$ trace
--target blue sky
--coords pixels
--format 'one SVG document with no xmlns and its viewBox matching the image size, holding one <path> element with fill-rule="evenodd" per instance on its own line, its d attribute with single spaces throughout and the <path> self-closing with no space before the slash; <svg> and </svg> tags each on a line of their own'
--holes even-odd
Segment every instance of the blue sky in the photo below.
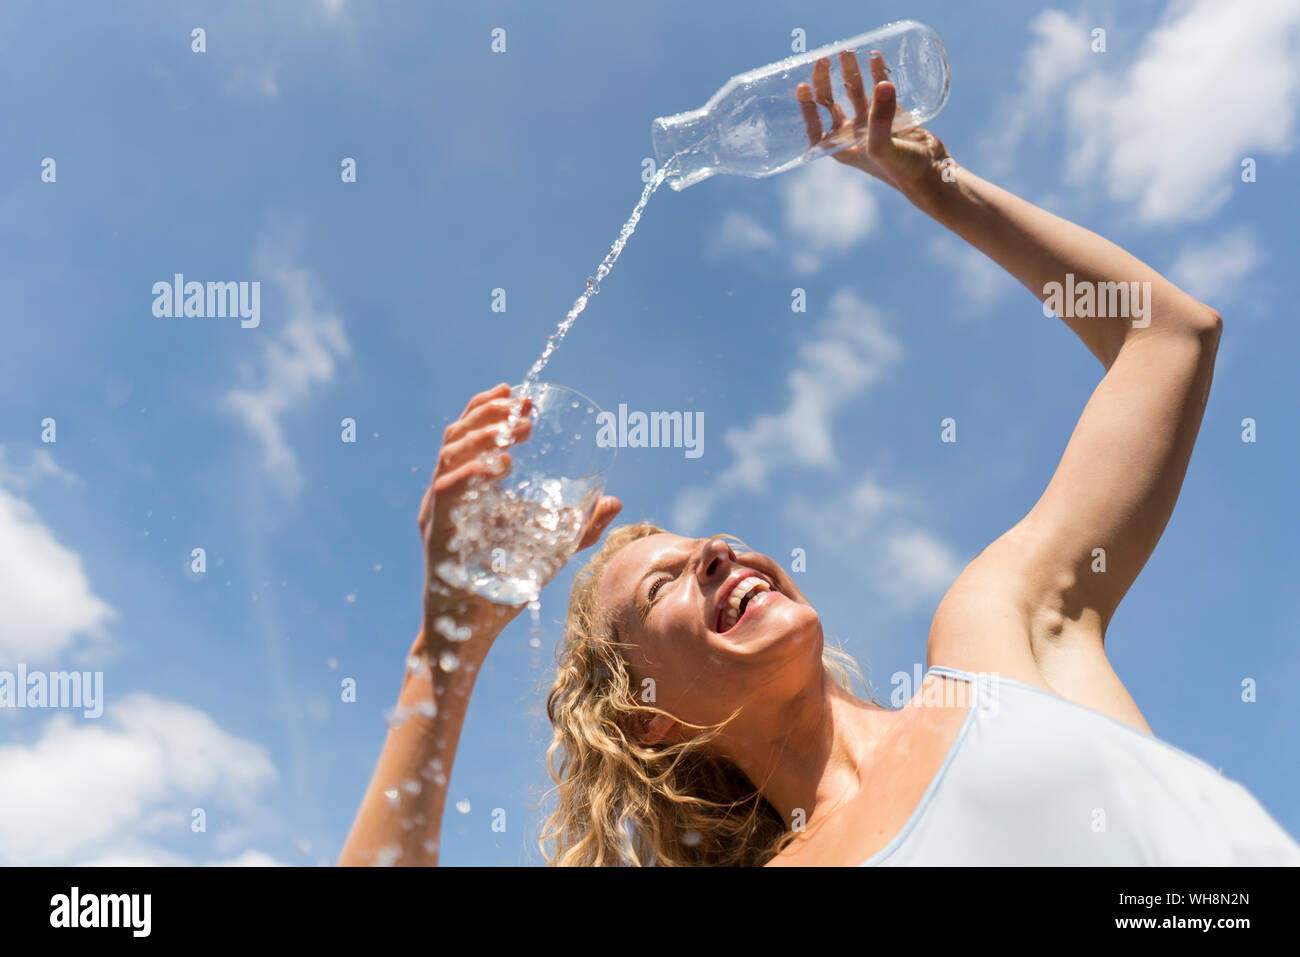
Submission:
<svg viewBox="0 0 1300 957">
<path fill-rule="evenodd" d="M 1296 256 L 1296 122 L 1300 99 L 1300 15 L 1290 3 L 970 4 L 387 3 L 7 3 L 0 14 L 3 347 L 0 358 L 0 667 L 102 669 L 105 715 L 0 709 L 0 863 L 329 863 L 336 859 L 382 741 L 407 647 L 419 626 L 421 559 L 414 521 L 445 424 L 477 390 L 520 379 L 613 240 L 639 195 L 652 118 L 701 106 L 729 76 L 788 55 L 796 27 L 812 48 L 905 16 L 933 25 L 949 49 L 953 94 L 930 127 L 966 167 L 1117 242 L 1218 309 L 1226 320 L 1213 391 L 1177 513 L 1107 634 L 1113 663 L 1157 734 L 1243 781 L 1288 831 L 1300 833 L 1297 652 L 1296 328 L 1288 286 Z M 546 372 L 610 408 L 703 412 L 705 450 L 622 449 L 609 483 L 630 519 L 649 517 L 687 535 L 730 531 L 779 560 L 806 549 L 802 589 L 887 698 L 893 675 L 922 663 L 933 608 L 966 561 L 1026 513 L 1046 484 L 1102 367 L 1021 287 L 869 177 L 825 159 L 765 181 L 721 176 L 652 198 L 635 237 Z M 444 864 L 535 864 L 548 730 L 541 708 L 572 566 L 543 594 L 544 650 L 529 650 L 526 616 L 501 635 L 475 690 L 450 788 Z M 261 281 L 261 321 L 155 318 L 151 285 L 180 273 L 198 281 Z M 958 442 L 939 442 L 944 417 L 958 420 Z M 358 702 L 340 701 L 342 679 L 356 679 Z M 190 572 L 192 548 L 205 549 L 207 572 Z M 357 182 L 340 181 L 343 158 L 356 159 Z M 1258 441 L 1242 442 L 1242 419 L 1257 421 Z M 339 440 L 347 417 L 357 421 L 358 442 Z M 206 30 L 206 53 L 191 51 L 193 28 Z M 807 313 L 790 311 L 794 288 L 806 293 Z M 1258 701 L 1241 702 L 1243 680 L 1256 681 Z M 492 809 L 506 810 L 506 832 L 492 832 Z M 506 29 L 506 52 L 489 49 L 496 27 Z M 1094 29 L 1106 30 L 1105 53 L 1090 50 Z"/>
</svg>

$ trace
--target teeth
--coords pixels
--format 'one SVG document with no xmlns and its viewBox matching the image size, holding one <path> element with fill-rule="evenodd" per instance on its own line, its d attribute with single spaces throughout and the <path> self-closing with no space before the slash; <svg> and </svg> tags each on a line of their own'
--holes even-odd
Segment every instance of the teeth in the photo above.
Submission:
<svg viewBox="0 0 1300 957">
<path fill-rule="evenodd" d="M 732 591 L 728 597 L 728 606 L 725 610 L 723 618 L 724 630 L 733 626 L 739 619 L 741 606 L 747 596 L 752 593 L 756 594 L 771 590 L 771 586 L 764 580 L 756 576 L 749 576 L 740 582 Z"/>
</svg>

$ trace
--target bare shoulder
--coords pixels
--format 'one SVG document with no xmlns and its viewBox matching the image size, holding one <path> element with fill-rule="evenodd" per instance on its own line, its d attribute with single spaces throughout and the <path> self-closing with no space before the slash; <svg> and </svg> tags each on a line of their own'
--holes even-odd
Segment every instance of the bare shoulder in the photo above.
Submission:
<svg viewBox="0 0 1300 957">
<path fill-rule="evenodd" d="M 1022 522 L 992 543 L 965 567 L 938 605 L 928 637 L 927 662 L 970 671 L 995 673 L 1046 690 L 1147 732 L 1149 726 L 1111 664 L 1104 648 L 1104 625 L 1097 616 L 1075 600 L 1076 584 L 1068 574 L 1044 572 L 1044 564 L 1034 559 L 1041 547 L 1030 524 Z"/>
</svg>

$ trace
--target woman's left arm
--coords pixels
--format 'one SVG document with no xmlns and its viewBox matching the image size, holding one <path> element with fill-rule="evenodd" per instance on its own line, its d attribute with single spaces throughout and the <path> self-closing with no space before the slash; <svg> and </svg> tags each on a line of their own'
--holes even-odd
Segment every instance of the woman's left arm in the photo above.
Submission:
<svg viewBox="0 0 1300 957">
<path fill-rule="evenodd" d="M 921 127 L 892 133 L 896 97 L 877 56 L 870 61 L 876 83 L 868 104 L 855 59 L 844 53 L 840 62 L 855 115 L 851 121 L 831 97 L 828 60 L 816 65 L 810 86 L 798 91 L 812 142 L 823 136 L 814 100 L 832 112 L 832 133 L 848 121 L 868 136 L 834 156 L 894 186 L 912 203 L 1004 267 L 1041 300 L 1054 306 L 1055 285 L 1100 295 L 1107 311 L 1122 290 L 1131 294 L 1125 316 L 1081 317 L 1062 307 L 1058 313 L 1108 370 L 1086 405 L 1052 480 L 1028 514 L 970 563 L 942 601 L 931 630 L 929 655 L 955 667 L 995 671 L 1041 684 L 1141 727 L 1146 725 L 1107 663 L 1102 646 L 1109 620 L 1161 537 L 1180 491 L 1207 399 L 1221 326 L 1220 316 L 1112 242 L 1004 191 L 956 165 L 939 140 Z"/>
<path fill-rule="evenodd" d="M 1219 314 L 1178 288 L 1146 264 L 1096 234 L 1038 208 L 965 171 L 957 170 L 952 182 L 936 181 L 927 192 L 914 195 L 916 204 L 1006 268 L 1042 300 L 1050 302 L 1108 370 L 1088 400 L 1047 489 L 1024 518 L 973 561 L 953 587 L 937 620 L 968 615 L 973 594 L 1014 585 L 1013 599 L 1026 614 L 1031 655 L 1038 670 L 1058 691 L 1073 681 L 1064 673 L 1085 658 L 1097 665 L 1105 632 L 1114 612 L 1156 546 L 1177 502 L 1208 397 L 1222 322 Z M 1119 303 L 1118 290 L 1130 292 L 1127 314 L 1096 316 L 1099 297 L 1104 312 Z M 1093 296 L 1093 317 L 1073 315 L 1080 294 Z M 978 654 L 979 638 L 965 632 L 959 640 L 967 651 Z M 1073 289 L 1069 310 L 1050 298 Z"/>
</svg>

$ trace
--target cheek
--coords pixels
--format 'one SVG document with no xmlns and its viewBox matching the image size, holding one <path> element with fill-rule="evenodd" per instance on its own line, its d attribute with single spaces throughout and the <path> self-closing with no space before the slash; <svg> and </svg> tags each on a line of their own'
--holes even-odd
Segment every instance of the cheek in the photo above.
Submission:
<svg viewBox="0 0 1300 957">
<path fill-rule="evenodd" d="M 694 625 L 694 612 L 684 607 L 665 604 L 656 610 L 646 627 L 637 629 L 627 640 L 633 647 L 627 649 L 630 673 L 634 682 L 634 690 L 639 694 L 648 678 L 653 680 L 657 696 L 667 689 L 684 687 L 699 673 L 706 663 L 709 647 Z"/>
</svg>

